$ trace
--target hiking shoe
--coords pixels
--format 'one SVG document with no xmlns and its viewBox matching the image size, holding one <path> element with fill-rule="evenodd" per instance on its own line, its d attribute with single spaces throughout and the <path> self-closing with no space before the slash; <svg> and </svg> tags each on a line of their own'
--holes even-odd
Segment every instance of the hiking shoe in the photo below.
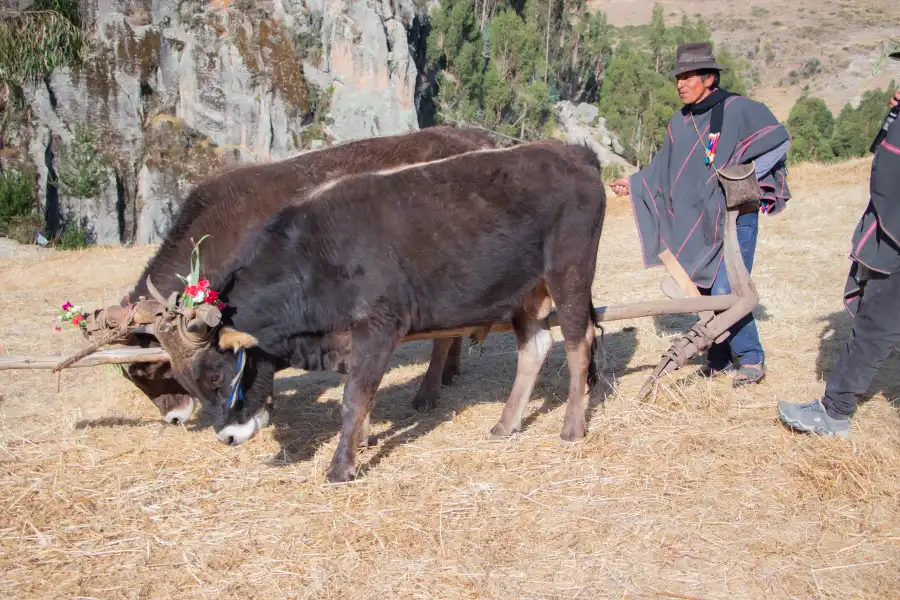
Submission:
<svg viewBox="0 0 900 600">
<path fill-rule="evenodd" d="M 834 418 L 828 415 L 821 401 L 817 399 L 807 404 L 796 404 L 779 401 L 778 408 L 780 419 L 793 429 L 830 437 L 837 436 L 843 438 L 848 438 L 850 434 L 850 418 Z"/>
</svg>

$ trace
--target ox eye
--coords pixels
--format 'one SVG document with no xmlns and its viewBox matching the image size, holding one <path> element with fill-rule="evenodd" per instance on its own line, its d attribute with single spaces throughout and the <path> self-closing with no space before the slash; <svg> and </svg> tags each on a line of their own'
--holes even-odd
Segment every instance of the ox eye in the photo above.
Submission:
<svg viewBox="0 0 900 600">
<path fill-rule="evenodd" d="M 222 382 L 224 377 L 221 371 L 214 371 L 209 374 L 209 378 L 210 384 L 215 387 L 219 387 Z"/>
</svg>

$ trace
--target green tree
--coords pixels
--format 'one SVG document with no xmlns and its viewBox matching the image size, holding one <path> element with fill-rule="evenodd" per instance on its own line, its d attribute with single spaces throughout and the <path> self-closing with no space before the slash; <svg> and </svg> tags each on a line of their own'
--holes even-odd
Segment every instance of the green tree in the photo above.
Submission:
<svg viewBox="0 0 900 600">
<path fill-rule="evenodd" d="M 831 146 L 831 138 L 834 128 L 834 117 L 823 101 L 818 98 L 803 95 L 792 107 L 787 123 L 787 128 L 791 135 L 792 141 L 788 159 L 791 164 L 803 161 L 830 161 L 834 156 Z"/>
<path fill-rule="evenodd" d="M 604 12 L 590 12 L 586 0 L 502 0 L 489 4 L 457 0 L 443 0 L 430 13 L 431 31 L 426 43 L 429 67 L 438 71 L 437 120 L 475 123 L 522 139 L 533 139 L 550 135 L 555 122 L 553 104 L 559 100 L 595 103 L 623 144 L 627 158 L 645 164 L 662 145 L 668 121 L 681 105 L 670 72 L 674 66 L 676 45 L 686 42 L 710 40 L 710 29 L 702 19 L 690 20 L 685 14 L 678 25 L 666 26 L 661 6 L 654 7 L 652 24 L 635 27 L 617 28 L 609 25 Z M 732 69 L 723 76 L 723 86 L 744 94 L 749 64 L 723 50 L 721 60 Z"/>
<path fill-rule="evenodd" d="M 583 13 L 571 22 L 568 30 L 563 38 L 563 45 L 556 57 L 555 72 L 555 81 L 551 79 L 551 85 L 555 84 L 561 96 L 576 102 L 595 102 L 599 97 L 600 88 L 612 53 L 611 39 L 612 27 L 608 24 L 605 13 L 599 11 L 591 14 Z"/>
<path fill-rule="evenodd" d="M 836 120 L 831 145 L 834 156 L 841 159 L 864 156 L 868 149 L 868 145 L 865 134 L 866 129 L 862 113 L 854 108 L 848 103 L 844 107 Z"/>
<path fill-rule="evenodd" d="M 58 173 L 58 181 L 60 189 L 64 194 L 72 198 L 85 199 L 96 198 L 110 178 L 108 168 L 98 149 L 98 143 L 90 129 L 82 124 L 76 124 L 72 142 L 64 147 L 61 157 Z"/>
<path fill-rule="evenodd" d="M 604 90 L 609 89 L 610 93 L 602 93 L 599 105 L 600 113 L 607 117 L 610 128 L 619 134 L 625 148 L 625 157 L 632 162 L 646 164 L 663 143 L 668 121 L 681 105 L 674 82 L 663 74 L 655 72 L 652 56 L 626 42 L 621 42 L 612 58 L 604 84 Z"/>
<path fill-rule="evenodd" d="M 748 95 L 747 77 L 752 71 L 750 63 L 746 60 L 724 49 L 717 51 L 716 56 L 719 63 L 727 69 L 721 72 L 720 86 L 725 89 L 743 95 Z"/>
<path fill-rule="evenodd" d="M 850 104 L 846 104 L 836 119 L 832 141 L 832 148 L 836 158 L 844 159 L 864 156 L 868 153 L 869 147 L 884 119 L 888 109 L 888 103 L 897 84 L 892 80 L 885 90 L 869 90 L 863 94 L 859 105 L 855 110 Z"/>
<path fill-rule="evenodd" d="M 653 9 L 650 27 L 649 40 L 650 47 L 655 66 L 655 72 L 659 73 L 661 65 L 662 56 L 666 46 L 666 29 L 664 19 L 664 15 L 662 6 L 655 2 Z"/>
</svg>

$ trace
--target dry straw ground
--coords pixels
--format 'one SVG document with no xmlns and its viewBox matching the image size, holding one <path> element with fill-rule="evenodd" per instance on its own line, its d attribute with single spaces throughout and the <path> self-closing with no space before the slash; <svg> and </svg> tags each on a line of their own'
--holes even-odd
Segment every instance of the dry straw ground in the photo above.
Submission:
<svg viewBox="0 0 900 600">
<path fill-rule="evenodd" d="M 524 433 L 502 444 L 486 439 L 513 380 L 514 344 L 509 334 L 491 336 L 482 355 L 465 355 L 462 376 L 445 392 L 437 413 L 420 417 L 409 406 L 429 351 L 428 343 L 407 344 L 399 350 L 381 390 L 373 419 L 380 444 L 360 455 L 365 473 L 355 484 L 325 485 L 322 474 L 336 443 L 342 380 L 334 374 L 285 372 L 278 381 L 278 412 L 273 425 L 244 447 L 226 448 L 215 440 L 209 428 L 162 426 L 155 408 L 110 367 L 69 371 L 58 381 L 46 372 L 2 372 L 0 378 L 0 592 L 6 598 L 642 598 L 880 598 L 900 597 L 900 417 L 889 401 L 900 396 L 897 357 L 884 364 L 873 399 L 861 407 L 850 444 L 793 434 L 776 422 L 776 398 L 809 399 L 823 389 L 820 372 L 830 369 L 850 325 L 841 305 L 849 235 L 866 201 L 868 161 L 839 166 L 797 168 L 791 173 L 796 198 L 783 216 L 763 219 L 755 277 L 762 296 L 759 327 L 768 353 L 769 379 L 754 390 L 733 391 L 725 381 L 700 382 L 684 371 L 654 398 L 640 403 L 632 398 L 674 332 L 692 322 L 689 317 L 616 323 L 607 328 L 610 378 L 616 389 L 593 410 L 588 439 L 569 449 L 558 444 L 567 376 L 559 346 L 541 376 Z M 54 333 L 55 307 L 67 299 L 93 307 L 113 302 L 138 275 L 152 248 L 60 252 L 28 251 L 0 259 L 0 340 L 4 353 L 70 353 L 83 343 L 74 333 Z M 601 304 L 659 297 L 659 271 L 643 271 L 630 210 L 614 200 L 599 252 L 596 298 Z"/>
</svg>

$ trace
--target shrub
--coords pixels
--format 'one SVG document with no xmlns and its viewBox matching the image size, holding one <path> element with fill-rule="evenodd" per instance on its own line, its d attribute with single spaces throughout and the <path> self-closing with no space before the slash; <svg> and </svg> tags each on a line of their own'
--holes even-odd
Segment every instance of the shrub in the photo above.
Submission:
<svg viewBox="0 0 900 600">
<path fill-rule="evenodd" d="M 72 198 L 94 198 L 98 196 L 108 181 L 109 175 L 107 165 L 97 149 L 97 144 L 92 131 L 88 127 L 76 124 L 72 142 L 63 148 L 58 173 L 58 181 L 60 189 L 63 193 Z"/>
<path fill-rule="evenodd" d="M 73 226 L 69 225 L 52 242 L 53 247 L 58 250 L 74 250 L 83 249 L 91 244 L 91 234 L 85 229 L 79 226 Z"/>
<path fill-rule="evenodd" d="M 35 239 L 34 230 L 42 227 L 42 219 L 39 214 L 35 189 L 35 173 L 31 170 L 11 171 L 0 174 L 0 233 L 21 243 L 33 243 Z"/>
</svg>

